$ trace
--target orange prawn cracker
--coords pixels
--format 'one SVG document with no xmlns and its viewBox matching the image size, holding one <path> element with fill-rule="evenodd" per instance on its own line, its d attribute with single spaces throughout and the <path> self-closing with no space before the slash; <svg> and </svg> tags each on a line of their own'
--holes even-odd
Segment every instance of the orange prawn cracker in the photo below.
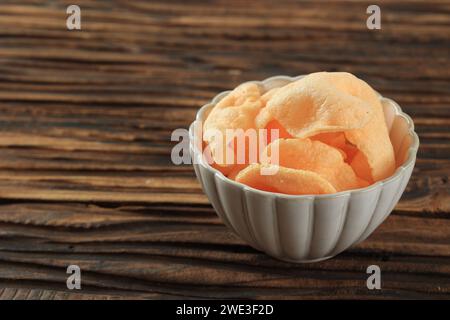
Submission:
<svg viewBox="0 0 450 320">
<path fill-rule="evenodd" d="M 362 152 L 370 169 L 370 180 L 375 181 L 379 181 L 392 175 L 395 170 L 395 160 L 394 151 L 390 139 L 384 116 L 383 108 L 379 98 L 374 90 L 365 82 L 359 79 L 350 73 L 340 72 L 330 73 L 322 72 L 320 73 L 312 74 L 312 76 L 325 80 L 332 84 L 337 88 L 343 90 L 369 104 L 373 110 L 373 114 L 370 120 L 361 128 L 345 131 L 346 138 Z M 362 165 L 363 161 L 361 156 L 357 156 L 356 163 Z"/>
<path fill-rule="evenodd" d="M 358 150 L 355 146 L 351 144 L 347 141 L 344 132 L 332 132 L 330 133 L 322 133 L 311 137 L 311 140 L 320 141 L 337 149 L 342 154 L 344 158 L 347 163 L 351 163 Z"/>
<path fill-rule="evenodd" d="M 279 139 L 267 146 L 265 151 L 268 157 L 263 157 L 262 164 L 269 164 L 270 157 L 273 150 L 278 150 L 279 154 L 279 161 L 278 165 L 289 168 L 311 171 L 316 173 L 324 179 L 331 183 L 338 192 L 340 191 L 358 188 L 367 186 L 369 184 L 357 176 L 350 165 L 344 162 L 344 158 L 339 150 L 319 141 L 313 141 L 309 139 Z"/>
<path fill-rule="evenodd" d="M 324 72 L 311 74 L 280 89 L 269 99 L 266 106 L 257 116 L 256 125 L 260 127 L 275 119 L 294 137 L 303 138 L 323 133 L 340 131 L 345 133 L 345 137 L 351 144 L 339 148 L 352 158 L 356 155 L 355 147 L 365 155 L 370 169 L 370 180 L 377 181 L 389 176 L 395 171 L 395 160 L 394 153 L 385 121 L 382 105 L 376 93 L 368 84 L 351 74 L 343 72 L 328 73 Z"/>
<path fill-rule="evenodd" d="M 345 133 L 347 139 L 359 149 L 365 156 L 370 169 L 370 175 L 373 181 L 378 181 L 386 178 L 392 175 L 395 170 L 395 157 L 393 147 L 389 137 L 389 133 L 387 129 L 381 104 L 378 102 L 379 105 L 375 106 L 376 112 L 373 120 L 372 120 L 363 128 L 355 130 L 351 130 Z"/>
<path fill-rule="evenodd" d="M 274 120 L 273 120 L 267 124 L 267 127 L 266 125 L 268 140 L 267 138 L 268 143 L 272 142 L 273 139 L 271 134 L 271 130 L 278 130 L 278 138 L 292 138 L 292 137 L 286 130 L 278 121 Z"/>
<path fill-rule="evenodd" d="M 395 156 L 384 117 L 383 107 L 377 94 L 367 83 L 349 73 L 341 72 L 318 72 L 286 85 L 263 92 L 262 87 L 255 83 L 246 83 L 237 87 L 216 104 L 207 117 L 203 127 L 203 140 L 211 152 L 213 166 L 231 179 L 261 190 L 290 194 L 325 194 L 364 187 L 392 175 L 395 170 Z M 267 129 L 266 141 L 261 141 L 258 132 L 256 157 L 247 143 L 253 139 L 246 134 L 249 129 Z M 261 170 L 275 165 L 278 170 L 272 175 L 263 175 Z M 238 139 L 245 140 L 245 150 L 237 150 L 236 145 Z M 230 130 L 241 129 L 237 136 L 228 137 L 226 132 Z M 233 161 L 226 157 L 229 151 L 232 155 Z M 278 134 L 270 135 L 273 129 L 277 130 Z M 268 144 L 261 155 L 261 148 Z M 244 163 L 240 160 L 245 152 Z M 278 149 L 278 156 L 272 153 Z M 216 135 L 210 132 L 221 133 Z"/>
<path fill-rule="evenodd" d="M 345 150 L 347 147 L 345 136 L 343 132 L 331 132 L 329 133 L 321 133 L 317 135 L 311 137 L 311 140 L 315 141 L 319 141 L 331 146 L 335 148 L 341 153 L 345 160 L 347 160 L 347 152 L 346 154 Z"/>
<path fill-rule="evenodd" d="M 245 132 L 248 129 L 256 128 L 254 120 L 263 105 L 260 100 L 261 96 L 261 92 L 259 86 L 253 83 L 246 83 L 239 86 L 222 99 L 211 111 L 206 120 L 203 127 L 203 140 L 208 143 L 212 157 L 218 166 L 222 167 L 232 166 L 233 164 L 227 163 L 225 155 L 228 151 L 234 152 L 231 144 L 234 137 L 226 137 L 226 129 L 241 129 Z"/>
<path fill-rule="evenodd" d="M 269 122 L 275 119 L 294 137 L 303 138 L 324 132 L 342 131 L 352 129 L 362 128 L 371 118 L 373 111 L 369 103 L 344 91 L 339 87 L 324 79 L 316 74 L 312 74 L 289 84 L 279 89 L 269 100 L 256 119 L 256 126 L 263 129 Z"/>
<path fill-rule="evenodd" d="M 312 194 L 322 194 L 335 193 L 336 189 L 326 180 L 314 172 L 283 167 L 279 167 L 277 172 L 273 175 L 261 175 L 261 169 L 268 165 L 252 164 L 240 172 L 236 177 L 236 181 L 257 189 L 272 192 L 276 192 L 295 195 Z"/>
<path fill-rule="evenodd" d="M 372 183 L 374 182 L 372 176 L 371 169 L 369 165 L 368 161 L 365 155 L 360 151 L 358 151 L 352 160 L 350 164 L 356 174 L 363 179 Z"/>
<path fill-rule="evenodd" d="M 277 88 L 273 88 L 268 91 L 261 96 L 261 100 L 264 106 L 265 106 L 270 99 L 282 88 L 278 87 Z"/>
<path fill-rule="evenodd" d="M 346 142 L 345 136 L 343 132 L 332 132 L 328 133 L 321 133 L 310 138 L 314 140 L 320 141 L 328 145 L 333 146 L 333 147 L 342 149 L 345 148 Z"/>
</svg>

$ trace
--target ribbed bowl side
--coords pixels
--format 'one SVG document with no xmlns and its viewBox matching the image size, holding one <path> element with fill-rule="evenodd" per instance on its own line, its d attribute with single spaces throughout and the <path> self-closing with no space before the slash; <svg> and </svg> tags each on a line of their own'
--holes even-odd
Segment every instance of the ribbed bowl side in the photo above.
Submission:
<svg viewBox="0 0 450 320">
<path fill-rule="evenodd" d="M 247 211 L 248 222 L 253 236 L 258 247 L 270 255 L 276 257 L 282 256 L 281 244 L 279 240 L 279 233 L 277 221 L 277 213 L 274 207 L 275 196 L 257 192 L 251 190 L 244 191 Z"/>
<path fill-rule="evenodd" d="M 395 178 L 388 181 L 382 185 L 381 192 L 377 203 L 369 224 L 360 237 L 356 242 L 359 242 L 365 239 L 385 220 L 392 210 L 396 203 L 395 201 L 403 191 L 400 187 L 402 183 L 403 178 L 405 177 L 404 172 Z"/>
<path fill-rule="evenodd" d="M 202 188 L 207 196 L 217 214 L 228 228 L 233 231 L 236 235 L 240 235 L 228 219 L 226 215 L 222 205 L 222 201 L 218 193 L 218 189 L 216 185 L 215 177 L 215 173 L 207 169 L 201 164 L 194 164 L 195 171 L 196 175 L 202 186 Z"/>
<path fill-rule="evenodd" d="M 216 185 L 218 192 L 220 203 L 226 218 L 233 227 L 233 228 L 241 237 L 245 241 L 252 246 L 260 248 L 260 247 L 253 237 L 251 224 L 249 223 L 248 212 L 245 193 L 245 190 L 234 184 L 229 184 L 222 176 L 216 175 L 215 177 Z"/>
<path fill-rule="evenodd" d="M 343 227 L 345 223 L 347 213 L 349 194 L 344 194 L 340 196 L 329 198 L 316 198 L 314 205 L 314 222 L 311 247 L 309 255 L 309 260 L 317 259 L 331 255 L 338 242 Z"/>
<path fill-rule="evenodd" d="M 277 216 L 279 240 L 282 250 L 282 258 L 288 260 L 303 260 L 308 259 L 311 248 L 312 239 L 314 224 L 314 197 L 310 197 L 303 199 L 296 199 L 292 198 L 288 199 L 276 199 L 276 212 Z"/>
<path fill-rule="evenodd" d="M 355 243 L 362 235 L 369 225 L 378 202 L 379 197 L 381 193 L 381 185 L 373 189 L 357 192 L 351 194 L 347 208 L 346 218 L 342 230 L 341 234 L 335 247 L 331 255 L 333 256 L 345 250 Z"/>
</svg>

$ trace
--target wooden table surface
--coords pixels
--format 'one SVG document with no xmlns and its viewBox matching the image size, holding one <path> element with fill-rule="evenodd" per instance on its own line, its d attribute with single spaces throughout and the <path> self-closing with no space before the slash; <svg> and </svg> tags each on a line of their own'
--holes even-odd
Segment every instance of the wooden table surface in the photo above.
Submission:
<svg viewBox="0 0 450 320">
<path fill-rule="evenodd" d="M 450 298 L 450 198 L 449 194 L 450 150 L 450 1 L 381 1 L 382 30 L 367 30 L 366 23 L 368 3 L 349 1 L 240 1 L 236 0 L 186 1 L 75 1 L 82 9 L 82 31 L 67 31 L 66 24 L 68 1 L 0 1 L 0 298 L 28 299 L 207 298 Z M 176 166 L 171 163 L 171 132 L 177 128 L 187 128 L 199 108 L 217 93 L 248 80 L 260 80 L 277 74 L 298 75 L 322 70 L 351 72 L 364 79 L 384 95 L 396 100 L 414 120 L 421 143 L 415 170 L 405 193 L 392 214 L 369 239 L 333 259 L 319 263 L 298 265 L 276 261 L 248 246 L 230 232 L 218 218 L 200 188 L 190 165 Z M 71 264 L 79 265 L 82 271 L 82 289 L 70 291 L 66 288 L 66 267 Z M 382 272 L 382 289 L 373 291 L 366 288 L 366 267 L 379 264 Z"/>
</svg>

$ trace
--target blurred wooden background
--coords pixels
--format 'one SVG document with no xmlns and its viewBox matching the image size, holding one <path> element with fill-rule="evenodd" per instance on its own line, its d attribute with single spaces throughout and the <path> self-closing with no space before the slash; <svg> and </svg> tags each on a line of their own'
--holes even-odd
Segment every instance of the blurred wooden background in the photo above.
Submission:
<svg viewBox="0 0 450 320">
<path fill-rule="evenodd" d="M 66 30 L 66 8 L 72 1 L 0 1 L 0 299 L 139 298 L 450 298 L 450 202 L 448 177 L 450 169 L 450 1 L 380 1 L 383 29 L 371 31 L 366 28 L 368 2 L 346 1 L 241 1 L 235 0 L 199 1 L 75 1 L 82 9 L 82 31 Z M 368 240 L 331 260 L 315 264 L 297 265 L 276 261 L 250 248 L 229 232 L 217 217 L 197 183 L 191 166 L 173 166 L 170 159 L 170 134 L 174 128 L 187 128 L 198 109 L 218 92 L 229 89 L 244 81 L 264 78 L 279 74 L 296 75 L 322 70 L 351 72 L 364 79 L 384 95 L 394 99 L 413 117 L 421 142 L 416 168 L 407 189 L 395 211 Z M 66 267 L 71 264 L 80 265 L 82 272 L 82 291 L 66 290 Z M 380 265 L 382 272 L 382 291 L 369 291 L 366 287 L 366 267 L 373 264 Z"/>
</svg>

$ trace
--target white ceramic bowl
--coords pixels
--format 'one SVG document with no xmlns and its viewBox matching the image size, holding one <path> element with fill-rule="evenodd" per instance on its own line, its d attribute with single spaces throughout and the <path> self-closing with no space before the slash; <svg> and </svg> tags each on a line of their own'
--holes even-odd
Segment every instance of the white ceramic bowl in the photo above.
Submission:
<svg viewBox="0 0 450 320">
<path fill-rule="evenodd" d="M 380 95 L 391 140 L 394 148 L 397 164 L 397 169 L 391 177 L 364 188 L 324 195 L 290 195 L 261 191 L 229 179 L 205 162 L 201 153 L 191 142 L 190 150 L 192 159 L 196 159 L 197 165 L 194 161 L 195 171 L 204 191 L 221 219 L 237 235 L 254 248 L 278 259 L 299 263 L 319 261 L 333 257 L 351 246 L 364 240 L 387 218 L 399 200 L 409 180 L 415 163 L 419 142 L 412 120 L 395 102 Z M 284 85 L 302 77 L 275 76 L 257 83 L 265 90 Z M 196 121 L 204 121 L 210 109 L 230 91 L 219 93 L 210 103 L 204 106 L 198 111 Z M 193 141 L 194 135 L 193 125 L 190 127 L 190 140 Z"/>
</svg>

